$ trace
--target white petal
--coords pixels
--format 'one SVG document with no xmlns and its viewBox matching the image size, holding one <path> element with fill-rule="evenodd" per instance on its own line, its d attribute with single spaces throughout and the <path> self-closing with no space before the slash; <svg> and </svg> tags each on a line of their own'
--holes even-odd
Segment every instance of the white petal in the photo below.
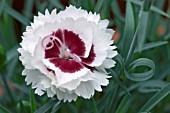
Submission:
<svg viewBox="0 0 170 113">
<path fill-rule="evenodd" d="M 116 56 L 118 54 L 117 51 L 109 50 L 108 49 L 107 53 L 108 51 L 107 58 L 112 58 Z"/>
<path fill-rule="evenodd" d="M 101 85 L 96 82 L 92 81 L 90 82 L 92 83 L 95 90 L 101 92 L 102 90 Z"/>
<path fill-rule="evenodd" d="M 111 68 L 115 66 L 116 62 L 114 60 L 110 59 L 105 59 L 102 65 L 103 67 L 107 68 Z"/>
<path fill-rule="evenodd" d="M 86 81 L 93 80 L 95 75 L 91 72 L 89 72 L 84 76 L 80 77 L 81 81 Z"/>
<path fill-rule="evenodd" d="M 18 51 L 21 55 L 19 58 L 22 63 L 25 67 L 27 69 L 35 69 L 32 64 L 32 61 L 33 59 L 30 53 L 29 52 L 24 50 L 25 49 L 20 48 L 16 50 L 18 50 Z"/>
<path fill-rule="evenodd" d="M 101 29 L 102 28 L 106 29 L 109 23 L 110 22 L 106 19 L 104 20 L 100 20 L 99 23 L 99 28 Z"/>
<path fill-rule="evenodd" d="M 87 99 L 88 97 L 88 99 L 92 96 L 94 95 L 94 88 L 90 81 L 86 81 L 88 82 L 81 82 L 81 83 L 77 88 L 75 91 L 75 92 L 78 96 L 82 96 L 82 97 Z"/>
<path fill-rule="evenodd" d="M 106 32 L 110 34 L 112 37 L 114 35 L 115 31 L 112 29 L 106 29 Z"/>
<path fill-rule="evenodd" d="M 87 14 L 87 21 L 91 21 L 96 23 L 97 24 L 98 23 L 100 19 L 100 15 L 95 13 L 93 14 L 92 12 L 89 12 L 88 16 Z"/>
<path fill-rule="evenodd" d="M 72 93 L 64 92 L 60 90 L 53 86 L 52 85 L 51 90 L 52 92 L 56 94 L 57 94 L 57 98 L 60 100 L 64 100 L 65 103 L 67 100 L 70 102 L 73 100 L 76 101 L 77 97 L 78 96 L 74 93 Z"/>
<path fill-rule="evenodd" d="M 61 25 L 62 23 L 62 28 L 65 29 L 70 30 L 79 35 L 79 36 L 84 43 L 85 45 L 86 50 L 85 53 L 84 57 L 87 58 L 91 49 L 93 36 L 93 23 L 89 22 L 83 18 L 77 19 L 76 21 L 71 18 L 67 18 L 64 20 L 62 20 Z"/>
<path fill-rule="evenodd" d="M 25 76 L 29 73 L 29 70 L 28 69 L 24 69 L 22 72 L 22 75 Z"/>
<path fill-rule="evenodd" d="M 63 72 L 57 67 L 55 67 L 55 65 L 51 63 L 50 63 L 48 59 L 44 59 L 46 60 L 43 60 L 44 64 L 50 69 L 54 70 L 56 75 L 57 81 L 59 84 L 63 84 L 69 82 L 73 80 L 75 80 L 85 75 L 86 75 L 86 72 L 87 74 L 90 70 L 85 67 L 80 70 L 75 72 L 76 73 L 67 73 Z"/>
<path fill-rule="evenodd" d="M 33 89 L 36 88 L 35 93 L 36 94 L 40 95 L 41 97 L 43 95 L 45 90 L 46 90 L 42 84 L 41 85 L 39 81 L 35 86 L 32 87 Z"/>
<path fill-rule="evenodd" d="M 81 81 L 78 79 L 74 80 L 73 80 L 69 82 L 63 84 L 59 84 L 59 87 L 64 88 L 70 91 L 75 90 L 77 88 Z"/>
<path fill-rule="evenodd" d="M 41 84 L 44 85 L 44 86 L 46 89 L 51 87 L 51 80 L 50 80 L 46 77 L 41 77 L 42 79 Z"/>
<path fill-rule="evenodd" d="M 94 71 L 95 76 L 96 75 L 94 80 L 99 84 L 103 86 L 107 86 L 109 82 L 107 78 L 110 78 L 110 76 L 108 76 L 104 73 L 98 72 L 99 71 Z"/>
<path fill-rule="evenodd" d="M 53 97 L 55 95 L 51 90 L 49 87 L 47 90 L 47 96 L 49 97 Z"/>
<path fill-rule="evenodd" d="M 86 18 L 88 13 L 87 12 L 87 11 L 80 9 L 82 8 L 77 9 L 77 8 L 71 5 L 69 7 L 65 7 L 67 8 L 63 11 L 60 11 L 58 14 L 59 17 L 64 19 L 67 18 L 72 18 L 76 20 L 76 19 L 84 17 L 85 18 Z"/>
<path fill-rule="evenodd" d="M 100 66 L 106 58 L 108 53 L 107 52 L 108 48 L 109 50 L 110 42 L 110 35 L 109 35 L 102 30 L 97 29 L 95 30 L 94 31 L 94 36 L 93 40 L 94 48 L 95 57 L 94 61 L 90 64 L 87 65 L 91 66 Z"/>
</svg>

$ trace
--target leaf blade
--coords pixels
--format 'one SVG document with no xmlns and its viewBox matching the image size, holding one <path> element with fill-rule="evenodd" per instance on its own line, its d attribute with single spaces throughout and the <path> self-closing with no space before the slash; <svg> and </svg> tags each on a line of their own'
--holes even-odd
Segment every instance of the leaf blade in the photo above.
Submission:
<svg viewBox="0 0 170 113">
<path fill-rule="evenodd" d="M 150 111 L 157 103 L 158 105 L 158 101 L 159 102 L 165 97 L 169 94 L 170 94 L 170 84 L 167 85 L 158 92 L 148 101 L 147 102 L 139 111 L 139 113 L 144 112 Z"/>
<path fill-rule="evenodd" d="M 4 112 L 5 113 L 10 113 L 7 109 L 0 104 L 0 110 Z"/>
<path fill-rule="evenodd" d="M 168 41 L 156 41 L 158 42 L 153 42 L 144 44 L 143 49 L 142 47 L 142 51 L 143 51 L 157 47 L 162 46 L 168 44 Z M 139 47 L 136 47 L 134 52 L 137 53 L 135 52 L 140 52 L 138 48 Z"/>
<path fill-rule="evenodd" d="M 52 99 L 54 100 L 51 100 L 47 103 L 35 111 L 34 113 L 46 113 L 51 107 L 52 109 L 52 107 L 56 102 L 56 100 Z"/>
<path fill-rule="evenodd" d="M 121 101 L 116 111 L 116 113 L 126 113 L 127 110 L 130 104 L 130 100 L 128 95 L 125 95 L 123 99 Z"/>
<path fill-rule="evenodd" d="M 24 25 L 28 25 L 29 24 L 29 20 L 25 17 L 23 16 L 18 12 L 7 5 L 4 5 L 4 11 L 10 15 Z"/>
<path fill-rule="evenodd" d="M 154 75 L 155 69 L 155 64 L 152 60 L 145 58 L 140 58 L 131 63 L 129 67 L 130 67 L 132 68 L 128 71 L 124 69 L 124 73 L 127 78 L 133 81 L 144 81 L 149 79 Z M 151 69 L 147 71 L 146 71 L 142 73 L 143 72 L 139 73 L 136 73 L 130 72 L 137 67 L 143 67 L 141 66 L 148 67 Z"/>
</svg>

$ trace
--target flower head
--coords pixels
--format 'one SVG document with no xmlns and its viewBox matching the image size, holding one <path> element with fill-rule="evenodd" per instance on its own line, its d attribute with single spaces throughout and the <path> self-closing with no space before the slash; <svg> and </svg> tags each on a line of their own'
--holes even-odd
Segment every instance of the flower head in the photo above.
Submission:
<svg viewBox="0 0 170 113">
<path fill-rule="evenodd" d="M 107 86 L 109 82 L 108 79 L 109 77 L 104 69 L 114 67 L 115 63 L 112 59 L 118 53 L 114 49 L 116 48 L 113 44 L 112 36 L 114 32 L 112 29 L 107 29 L 109 21 L 107 20 L 101 20 L 99 15 L 90 13 L 80 8 L 78 9 L 75 7 L 70 5 L 64 11 L 60 11 L 57 15 L 55 8 L 50 14 L 48 10 L 46 10 L 44 15 L 40 13 L 34 17 L 34 21 L 31 26 L 27 26 L 26 30 L 23 34 L 21 45 L 22 47 L 17 50 L 21 53 L 20 59 L 25 68 L 21 74 L 26 76 L 25 81 L 26 79 L 27 84 L 31 84 L 32 82 L 32 86 L 35 90 L 35 94 L 42 95 L 47 92 L 48 97 L 53 97 L 55 94 L 59 100 L 69 101 L 76 100 L 78 96 L 90 99 L 89 98 L 95 94 L 95 90 L 102 91 L 101 86 Z"/>
</svg>

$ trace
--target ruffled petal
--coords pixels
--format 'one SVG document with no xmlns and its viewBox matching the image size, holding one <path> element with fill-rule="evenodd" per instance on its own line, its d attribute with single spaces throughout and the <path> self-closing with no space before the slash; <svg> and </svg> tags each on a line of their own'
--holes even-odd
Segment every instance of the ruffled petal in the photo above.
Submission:
<svg viewBox="0 0 170 113">
<path fill-rule="evenodd" d="M 71 81 L 81 77 L 85 75 L 86 75 L 86 72 L 87 74 L 90 70 L 83 66 L 80 68 L 81 67 L 76 67 L 76 66 L 77 65 L 73 65 L 72 64 L 71 61 L 69 62 L 70 61 L 66 62 L 63 63 L 65 63 L 65 67 L 64 65 L 61 65 L 61 69 L 60 67 L 59 69 L 60 65 L 59 63 L 57 67 L 56 68 L 55 64 L 51 63 L 48 59 L 46 59 L 42 61 L 44 62 L 44 63 L 49 69 L 54 70 L 57 80 L 57 81 L 59 84 L 63 84 Z M 68 72 L 63 72 L 62 68 L 66 67 L 65 68 L 67 67 L 68 70 L 72 69 L 71 70 L 70 72 L 66 71 Z M 74 62 L 73 64 L 75 63 L 79 66 L 80 65 L 77 61 L 77 64 L 75 61 L 72 61 L 73 62 Z M 76 72 L 74 69 L 76 68 Z M 71 67 L 72 65 L 73 67 Z"/>
<path fill-rule="evenodd" d="M 84 56 L 81 56 L 87 58 L 89 56 L 89 52 L 90 52 L 92 46 L 93 32 L 93 23 L 89 22 L 83 18 L 78 19 L 75 21 L 74 19 L 70 18 L 66 18 L 66 19 L 61 21 L 62 27 L 63 29 L 67 29 L 68 31 L 72 31 L 77 34 L 78 34 L 79 38 L 84 42 L 85 46 L 85 52 Z"/>
<path fill-rule="evenodd" d="M 78 96 L 82 96 L 83 98 L 87 99 L 91 98 L 94 94 L 94 88 L 93 84 L 89 81 L 85 82 L 81 82 L 81 83 L 77 88 L 75 91 L 75 92 Z"/>
</svg>

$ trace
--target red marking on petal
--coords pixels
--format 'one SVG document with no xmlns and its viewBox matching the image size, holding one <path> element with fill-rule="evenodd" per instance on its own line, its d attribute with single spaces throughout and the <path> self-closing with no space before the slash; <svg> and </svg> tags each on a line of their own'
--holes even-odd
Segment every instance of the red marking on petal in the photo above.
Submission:
<svg viewBox="0 0 170 113">
<path fill-rule="evenodd" d="M 72 60 L 64 58 L 57 58 L 53 59 L 49 59 L 49 61 L 55 65 L 57 67 L 63 72 L 68 73 L 75 73 L 77 71 L 82 70 L 80 69 L 84 68 L 84 66 L 78 62 L 77 62 L 74 60 Z"/>
<path fill-rule="evenodd" d="M 46 46 L 45 49 L 45 54 L 45 58 L 48 58 L 59 57 L 60 52 L 59 47 L 60 49 L 61 45 L 57 40 L 53 38 L 54 34 L 55 33 L 51 33 L 53 34 L 44 38 L 48 38 L 49 42 Z M 59 29 L 55 34 L 56 38 L 58 38 L 60 40 L 62 37 L 62 31 Z M 49 48 L 50 46 L 50 49 L 46 49 L 47 48 Z"/>
<path fill-rule="evenodd" d="M 47 68 L 48 71 L 53 73 L 55 76 L 55 74 L 54 70 Z"/>
<path fill-rule="evenodd" d="M 94 52 L 94 45 L 92 45 L 89 55 L 87 58 L 81 58 L 81 59 L 83 63 L 89 65 L 87 64 L 91 64 L 94 60 L 96 56 Z"/>
<path fill-rule="evenodd" d="M 94 70 L 94 68 L 85 64 L 84 65 L 85 67 L 89 69 L 90 69 L 91 72 L 95 71 Z"/>
<path fill-rule="evenodd" d="M 84 42 L 80 39 L 79 35 L 78 35 L 71 31 L 65 30 L 63 31 L 65 39 L 65 43 L 68 48 L 71 52 L 72 53 L 73 53 L 79 56 L 84 56 L 86 48 L 85 49 L 85 45 Z"/>
<path fill-rule="evenodd" d="M 61 29 L 56 30 L 58 31 L 52 33 L 53 36 L 55 36 L 60 40 L 62 41 L 60 42 L 64 42 L 64 41 L 63 37 L 64 39 L 63 34 L 63 33 Z"/>
<path fill-rule="evenodd" d="M 59 47 L 56 47 L 58 46 L 54 44 L 52 48 L 50 49 L 46 49 L 45 52 L 45 58 L 48 58 L 59 57 L 60 51 L 59 52 Z M 49 46 L 48 43 L 47 46 Z"/>
</svg>

